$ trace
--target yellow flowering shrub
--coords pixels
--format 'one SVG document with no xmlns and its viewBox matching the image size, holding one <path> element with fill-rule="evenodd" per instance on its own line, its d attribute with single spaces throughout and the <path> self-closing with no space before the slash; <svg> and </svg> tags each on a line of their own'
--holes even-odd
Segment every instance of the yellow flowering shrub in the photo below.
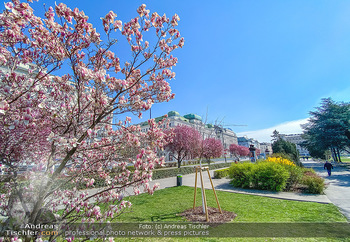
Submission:
<svg viewBox="0 0 350 242">
<path fill-rule="evenodd" d="M 293 162 L 287 159 L 280 157 L 269 157 L 265 160 L 268 162 L 272 162 L 280 164 L 292 166 L 296 166 Z"/>
</svg>

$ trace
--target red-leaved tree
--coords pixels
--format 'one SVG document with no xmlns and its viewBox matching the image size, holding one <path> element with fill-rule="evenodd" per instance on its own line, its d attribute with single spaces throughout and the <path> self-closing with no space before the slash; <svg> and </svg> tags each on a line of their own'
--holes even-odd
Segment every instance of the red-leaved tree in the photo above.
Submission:
<svg viewBox="0 0 350 242">
<path fill-rule="evenodd" d="M 177 59 L 170 54 L 176 49 L 184 45 L 184 40 L 177 29 L 179 18 L 176 14 L 171 18 L 150 12 L 143 3 L 137 10 L 137 16 L 124 23 L 116 19 L 117 15 L 111 10 L 102 20 L 104 33 L 98 33 L 83 12 L 76 8 L 72 9 L 61 3 L 47 9 L 45 16 L 39 17 L 35 15 L 30 3 L 15 0 L 5 4 L 5 9 L 0 15 L 0 160 L 6 168 L 6 174 L 0 178 L 0 214 L 9 218 L 14 227 L 18 221 L 35 225 L 43 223 L 45 214 L 51 214 L 50 219 L 60 223 L 85 222 L 89 223 L 111 221 L 132 204 L 124 199 L 125 189 L 132 188 L 137 195 L 141 189 L 150 193 L 156 188 L 148 185 L 155 164 L 162 164 L 163 158 L 156 155 L 157 149 L 161 149 L 167 142 L 167 137 L 160 127 L 153 120 L 149 120 L 150 128 L 145 134 L 139 126 L 130 125 L 131 118 L 120 118 L 121 114 L 130 113 L 141 115 L 143 111 L 150 109 L 153 103 L 168 101 L 174 97 L 168 82 L 176 74 L 170 69 L 177 64 Z M 123 59 L 115 53 L 118 35 L 127 40 L 131 53 L 130 59 Z M 103 187 L 92 195 L 78 188 L 88 188 L 95 187 L 97 179 Z M 33 165 L 32 170 L 19 174 L 19 168 L 24 165 Z M 67 67 L 67 74 L 60 76 L 55 73 L 63 67 Z M 144 32 L 154 33 L 149 41 L 145 40 Z M 132 174 L 127 168 L 131 164 L 135 170 Z"/>
<path fill-rule="evenodd" d="M 186 158 L 193 158 L 197 157 L 201 142 L 201 136 L 199 132 L 194 128 L 189 126 L 177 126 L 171 130 L 174 134 L 174 135 L 171 142 L 166 146 L 166 148 L 175 159 L 177 160 L 179 169 L 181 166 L 181 162 Z"/>
</svg>

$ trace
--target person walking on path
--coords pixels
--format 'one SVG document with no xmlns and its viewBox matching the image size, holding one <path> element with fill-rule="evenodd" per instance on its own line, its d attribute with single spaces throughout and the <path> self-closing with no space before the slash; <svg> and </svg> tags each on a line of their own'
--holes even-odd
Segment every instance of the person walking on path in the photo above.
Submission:
<svg viewBox="0 0 350 242">
<path fill-rule="evenodd" d="M 324 165 L 324 169 L 327 169 L 328 175 L 329 176 L 331 176 L 331 169 L 333 169 L 333 168 L 332 164 L 327 161 L 326 162 Z"/>
</svg>

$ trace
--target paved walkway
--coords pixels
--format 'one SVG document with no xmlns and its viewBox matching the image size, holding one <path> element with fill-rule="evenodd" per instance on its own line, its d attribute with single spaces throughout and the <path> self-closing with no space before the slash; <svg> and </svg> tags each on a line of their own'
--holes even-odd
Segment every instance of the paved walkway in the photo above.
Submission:
<svg viewBox="0 0 350 242">
<path fill-rule="evenodd" d="M 332 174 L 329 178 L 327 172 L 323 167 L 324 163 L 317 161 L 310 160 L 312 161 L 303 161 L 304 166 L 307 167 L 313 168 L 321 177 L 325 178 L 325 182 L 327 187 L 325 193 L 330 201 L 337 206 L 340 210 L 347 218 L 350 222 L 350 170 L 346 167 L 336 164 L 332 163 L 334 167 Z"/>
</svg>

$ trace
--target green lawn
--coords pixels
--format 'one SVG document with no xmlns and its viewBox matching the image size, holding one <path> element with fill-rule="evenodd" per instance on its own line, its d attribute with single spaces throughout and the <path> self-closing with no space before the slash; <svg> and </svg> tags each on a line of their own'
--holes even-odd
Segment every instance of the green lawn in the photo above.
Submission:
<svg viewBox="0 0 350 242">
<path fill-rule="evenodd" d="M 285 200 L 256 196 L 217 191 L 218 198 L 222 209 L 236 213 L 237 217 L 233 221 L 233 223 L 250 222 L 347 222 L 346 218 L 338 211 L 337 207 L 332 204 L 322 204 L 310 202 L 302 202 Z M 180 213 L 187 209 L 192 208 L 194 188 L 182 186 L 183 187 L 174 187 L 156 191 L 153 196 L 145 194 L 128 198 L 133 204 L 132 208 L 127 212 L 118 217 L 118 222 L 139 222 L 143 223 L 156 222 L 165 222 L 186 221 L 178 215 Z M 171 238 L 116 238 L 115 241 L 190 241 L 251 241 L 342 241 L 350 241 L 346 238 L 334 239 L 336 238 L 210 238 L 180 238 L 175 237 Z M 206 190 L 206 195 L 209 207 L 217 207 L 216 202 L 212 190 Z M 197 206 L 200 206 L 200 191 L 198 188 L 197 199 Z"/>
<path fill-rule="evenodd" d="M 350 158 L 345 157 L 341 157 L 341 161 L 344 162 L 350 163 Z"/>
<path fill-rule="evenodd" d="M 251 195 L 240 194 L 227 192 L 217 191 L 218 198 L 222 209 L 236 213 L 237 215 L 233 222 L 345 222 L 346 218 L 338 211 L 337 207 L 332 204 L 323 204 L 308 202 L 303 202 L 284 200 Z M 187 209 L 191 208 L 193 205 L 194 188 L 182 186 L 183 187 L 174 187 L 160 190 L 155 192 L 153 196 L 146 194 L 142 194 L 138 196 L 134 196 L 129 199 L 133 205 L 131 209 L 118 217 L 118 222 L 148 222 L 157 221 L 161 222 L 168 221 L 184 221 L 183 218 L 177 215 Z M 211 190 L 206 190 L 206 195 L 209 207 L 217 207 L 214 195 Z M 200 193 L 198 189 L 197 198 L 197 206 L 200 206 Z"/>
<path fill-rule="evenodd" d="M 256 223 L 298 223 L 306 222 L 310 223 L 325 222 L 347 222 L 346 218 L 340 213 L 337 207 L 332 204 L 322 204 L 311 202 L 302 202 L 270 198 L 258 196 L 217 191 L 217 193 L 222 210 L 231 211 L 238 215 L 232 222 L 237 224 Z M 193 202 L 194 188 L 190 187 L 183 186 L 168 188 L 156 191 L 154 195 L 144 194 L 124 198 L 132 202 L 132 207 L 119 216 L 115 222 L 130 223 L 137 223 L 153 224 L 153 222 L 165 222 L 165 224 L 172 224 L 175 222 L 185 222 L 184 218 L 178 215 L 185 210 L 192 208 Z M 307 241 L 350 241 L 350 238 L 300 238 L 296 237 L 288 238 L 252 238 L 248 237 L 240 238 L 234 237 L 230 238 L 200 237 L 202 238 L 190 237 L 170 237 L 166 238 L 160 237 L 136 238 L 124 237 L 120 236 L 115 238 L 115 241 L 142 241 L 146 242 L 151 241 L 192 241 L 199 242 L 206 241 L 210 242 L 219 241 L 246 241 L 250 242 L 257 241 L 298 241 L 302 242 Z M 217 206 L 213 192 L 210 190 L 206 190 L 206 195 L 209 207 L 213 207 Z M 211 229 L 220 231 L 219 236 L 225 235 L 227 230 L 224 224 Z M 197 206 L 200 206 L 200 191 L 198 188 L 197 197 Z M 253 230 L 246 230 L 248 234 Z M 289 227 L 286 232 L 289 233 Z"/>
<path fill-rule="evenodd" d="M 286 200 L 227 192 L 217 191 L 218 197 L 222 210 L 231 211 L 238 215 L 232 222 L 237 224 L 256 223 L 300 223 L 304 222 L 313 223 L 347 222 L 346 218 L 340 213 L 337 207 L 332 204 L 322 204 L 311 202 L 302 202 Z M 154 222 L 164 222 L 171 225 L 175 222 L 185 222 L 185 219 L 177 214 L 193 207 L 193 202 L 194 188 L 183 186 L 168 188 L 156 191 L 154 195 L 142 194 L 125 198 L 132 202 L 132 207 L 120 215 L 114 222 L 129 223 L 140 223 L 151 224 Z M 290 242 L 295 241 L 305 242 L 314 241 L 350 241 L 350 238 L 301 238 L 297 237 L 285 238 L 278 237 L 260 238 L 254 238 L 246 237 L 242 238 L 234 237 L 228 238 L 202 237 L 198 238 L 194 237 L 157 237 L 133 238 L 120 236 L 113 239 L 116 241 L 142 241 L 146 242 L 153 241 L 180 241 L 178 242 L 190 241 L 201 242 L 206 241 L 210 242 L 219 241 L 246 241 L 250 242 L 257 241 L 286 241 Z M 206 194 L 208 206 L 213 207 L 217 207 L 214 195 L 212 190 L 206 190 Z M 211 229 L 220 231 L 219 236 L 226 234 L 227 229 L 224 224 Z M 196 206 L 200 206 L 201 201 L 200 196 L 200 188 L 197 191 L 197 202 Z M 101 239 L 95 239 L 92 241 L 104 241 Z M 246 230 L 248 234 L 253 230 Z M 332 232 L 336 231 L 332 227 Z M 287 232 L 290 232 L 288 227 Z"/>
</svg>

